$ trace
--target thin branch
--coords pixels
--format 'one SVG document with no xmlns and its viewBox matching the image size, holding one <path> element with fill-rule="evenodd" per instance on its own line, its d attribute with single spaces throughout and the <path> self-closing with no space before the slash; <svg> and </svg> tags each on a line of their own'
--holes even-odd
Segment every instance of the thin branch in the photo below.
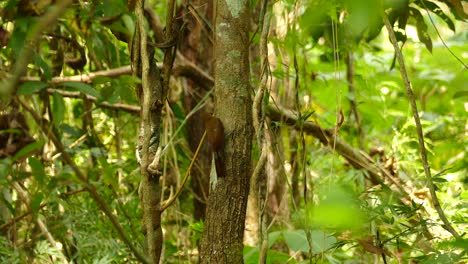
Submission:
<svg viewBox="0 0 468 264">
<path fill-rule="evenodd" d="M 118 103 L 111 104 L 107 102 L 100 102 L 96 104 L 101 107 L 109 108 L 110 109 L 121 110 L 132 114 L 139 115 L 140 111 L 140 107 L 139 106 L 126 104 Z M 78 92 L 72 92 L 60 90 L 58 89 L 49 88 L 45 90 L 50 94 L 57 93 L 63 96 L 63 97 L 74 98 L 78 98 L 82 99 L 82 93 Z M 86 95 L 86 99 L 95 103 L 99 101 L 97 98 L 89 95 Z"/>
<path fill-rule="evenodd" d="M 153 8 L 148 5 L 144 7 L 144 13 L 146 18 L 147 18 L 149 26 L 150 26 L 154 34 L 157 41 L 160 42 L 164 40 L 164 37 L 163 28 L 160 21 L 159 17 L 156 12 Z"/>
<path fill-rule="evenodd" d="M 112 78 L 114 77 L 118 77 L 122 75 L 130 75 L 132 72 L 131 66 L 127 65 L 129 66 L 125 66 L 117 68 L 89 73 L 72 76 L 57 77 L 53 77 L 49 82 L 51 84 L 57 84 L 65 82 L 78 82 L 91 83 L 95 78 L 100 77 L 108 77 Z M 19 80 L 23 82 L 28 81 L 41 81 L 40 77 L 23 77 Z"/>
<path fill-rule="evenodd" d="M 207 73 L 201 69 L 195 64 L 189 61 L 184 55 L 177 51 L 177 57 L 176 64 L 172 72 L 172 76 L 177 77 L 181 76 L 192 79 L 195 82 L 202 87 L 208 90 L 214 85 L 214 81 L 212 77 Z M 108 77 L 112 78 L 121 76 L 122 75 L 132 75 L 132 70 L 130 65 L 121 67 L 102 71 L 99 71 L 90 73 L 71 76 L 61 77 L 54 77 L 48 82 L 51 84 L 59 84 L 65 82 L 77 82 L 92 83 L 93 80 L 98 77 Z M 40 77 L 21 77 L 19 82 L 36 81 L 41 81 Z M 162 68 L 162 63 L 157 63 L 158 68 L 161 70 Z"/>
<path fill-rule="evenodd" d="M 177 198 L 180 194 L 189 176 L 194 163 L 198 156 L 204 141 L 206 137 L 206 131 L 205 131 L 201 139 L 192 159 L 183 179 L 176 193 L 164 203 L 161 207 L 161 212 L 164 212 Z"/>
<path fill-rule="evenodd" d="M 362 129 L 361 123 L 362 119 L 359 113 L 358 109 L 358 105 L 356 100 L 357 96 L 356 89 L 354 81 L 355 70 L 354 59 L 354 53 L 350 50 L 345 58 L 346 62 L 346 72 L 348 87 L 348 91 L 351 96 L 349 100 L 350 104 L 351 113 L 354 117 L 355 120 L 356 130 L 358 137 L 358 143 L 360 148 L 364 150 L 364 141 L 363 143 L 364 135 Z"/>
<path fill-rule="evenodd" d="M 435 190 L 435 186 L 432 179 L 430 168 L 427 157 L 427 152 L 425 146 L 424 140 L 424 136 L 416 103 L 410 81 L 406 69 L 404 60 L 403 55 L 399 47 L 398 42 L 392 27 L 386 15 L 387 14 L 383 14 L 385 25 L 387 29 L 391 42 L 393 46 L 399 63 L 400 73 L 405 85 L 407 93 L 410 103 L 413 114 L 414 120 L 416 125 L 416 129 L 418 137 L 421 159 L 422 161 L 427 183 L 431 196 L 433 204 L 440 218 L 445 225 L 441 225 L 456 238 L 460 238 L 460 236 L 455 230 L 450 223 L 441 207 Z"/>
<path fill-rule="evenodd" d="M 5 229 L 19 221 L 31 214 L 33 213 L 32 209 L 29 209 L 29 210 L 21 215 L 18 216 L 1 225 L 0 226 L 0 231 L 2 231 L 2 233 Z M 48 205 L 48 203 L 43 203 L 45 204 L 41 204 L 38 209 L 40 210 L 41 209 Z"/>
</svg>

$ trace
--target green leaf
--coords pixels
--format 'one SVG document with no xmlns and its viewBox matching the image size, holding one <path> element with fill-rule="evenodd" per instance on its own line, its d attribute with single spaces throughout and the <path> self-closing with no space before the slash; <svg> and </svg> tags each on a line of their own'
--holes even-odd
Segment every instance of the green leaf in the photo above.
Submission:
<svg viewBox="0 0 468 264">
<path fill-rule="evenodd" d="M 10 212 L 10 213 L 14 215 L 17 210 L 16 211 L 12 203 L 15 203 L 15 201 L 10 201 L 12 200 L 6 199 L 7 198 L 3 195 L 0 195 L 0 202 L 2 202 L 2 204 L 6 206 Z"/>
<path fill-rule="evenodd" d="M 405 43 L 407 39 L 407 37 L 405 33 L 401 31 L 395 31 L 394 34 L 395 32 L 395 36 L 398 41 Z"/>
<path fill-rule="evenodd" d="M 464 9 L 463 5 L 460 0 L 446 0 L 442 2 L 446 3 L 449 7 L 450 9 L 452 14 L 454 15 L 456 19 L 460 20 L 464 20 L 468 18 L 468 14 L 464 11 Z M 465 1 L 467 0 L 463 0 Z"/>
<path fill-rule="evenodd" d="M 25 47 L 24 43 L 26 38 L 28 29 L 30 29 L 35 22 L 37 18 L 36 18 L 29 16 L 27 17 L 21 17 L 16 19 L 14 29 L 9 39 L 7 47 L 12 49 L 13 50 L 15 55 L 18 55 L 21 50 Z"/>
<path fill-rule="evenodd" d="M 11 158 L 7 157 L 8 158 L 4 158 L 0 159 L 0 185 L 4 185 L 8 184 L 7 179 L 6 181 L 8 174 L 9 176 L 12 165 L 13 162 Z M 1 198 L 1 194 L 0 196 Z"/>
<path fill-rule="evenodd" d="M 468 239 L 463 238 L 459 238 L 459 239 L 448 241 L 443 241 L 439 243 L 439 246 L 443 247 L 441 248 L 454 247 L 462 249 L 467 249 L 468 247 Z"/>
<path fill-rule="evenodd" d="M 125 14 L 122 16 L 122 20 L 124 24 L 131 36 L 133 36 L 133 35 L 135 28 L 135 24 L 132 17 L 127 14 Z"/>
<path fill-rule="evenodd" d="M 421 42 L 425 44 L 426 48 L 432 53 L 432 41 L 427 31 L 427 26 L 421 13 L 415 8 L 410 8 L 412 14 L 416 21 L 416 25 L 418 37 Z"/>
<path fill-rule="evenodd" d="M 115 89 L 116 90 L 114 86 L 106 86 L 101 89 L 100 90 L 101 98 L 111 104 L 115 102 L 118 98 L 118 94 L 115 93 Z"/>
<path fill-rule="evenodd" d="M 34 65 L 39 66 L 39 67 L 42 71 L 42 76 L 47 80 L 53 79 L 52 78 L 52 72 L 49 66 L 45 60 L 38 54 L 34 54 L 33 57 Z"/>
<path fill-rule="evenodd" d="M 36 180 L 41 185 L 45 183 L 45 173 L 43 164 L 37 159 L 33 157 L 30 157 L 29 160 L 29 164 L 31 168 L 32 172 L 32 175 Z"/>
<path fill-rule="evenodd" d="M 444 175 L 450 170 L 452 169 L 451 166 L 450 168 L 444 169 L 434 175 L 433 174 L 433 178 L 434 178 Z"/>
<path fill-rule="evenodd" d="M 312 232 L 311 230 L 311 235 L 313 247 L 313 252 L 314 254 L 318 254 L 331 248 L 337 241 L 335 237 L 321 231 L 317 230 L 313 230 Z"/>
<path fill-rule="evenodd" d="M 268 238 L 269 246 L 270 247 L 279 239 L 280 239 L 282 235 L 282 231 L 274 231 L 276 232 L 272 232 L 268 234 Z"/>
<path fill-rule="evenodd" d="M 351 192 L 343 188 L 337 187 L 332 190 L 327 190 L 319 191 L 324 198 L 318 206 L 312 207 L 309 211 L 310 217 L 318 226 L 349 230 L 355 229 L 359 229 L 365 221 L 365 214 L 361 210 L 358 203 L 358 198 Z"/>
<path fill-rule="evenodd" d="M 451 17 L 447 16 L 437 4 L 429 1 L 423 0 L 422 1 L 418 1 L 417 4 L 423 8 L 426 8 L 441 18 L 454 33 L 455 31 L 455 26 L 453 22 L 450 18 Z"/>
<path fill-rule="evenodd" d="M 467 97 L 468 95 L 468 90 L 464 90 L 466 91 L 459 91 L 455 92 L 455 94 L 453 96 L 454 99 L 462 97 Z"/>
<path fill-rule="evenodd" d="M 39 192 L 34 194 L 31 199 L 31 209 L 34 215 L 38 215 L 37 214 L 39 211 L 41 204 L 41 203 L 43 200 L 44 196 L 43 194 Z"/>
<path fill-rule="evenodd" d="M 31 95 L 49 86 L 48 85 L 48 84 L 43 82 L 31 81 L 30 82 L 26 82 L 21 85 L 18 89 L 16 93 L 18 95 Z"/>
<path fill-rule="evenodd" d="M 289 263 L 293 264 L 297 262 L 287 254 L 273 250 L 268 250 L 266 263 L 269 264 L 285 263 Z M 244 246 L 243 253 L 244 263 L 247 264 L 257 264 L 259 259 L 259 252 L 258 247 Z"/>
<path fill-rule="evenodd" d="M 101 99 L 100 93 L 93 87 L 87 84 L 79 82 L 64 82 L 63 85 L 67 87 L 73 88 L 73 89 L 83 93 L 97 98 L 97 99 Z"/>
<path fill-rule="evenodd" d="M 53 104 L 52 108 L 53 120 L 56 127 L 60 127 L 59 126 L 63 121 L 66 107 L 65 106 L 64 100 L 62 96 L 56 92 L 54 92 L 53 95 Z"/>
<path fill-rule="evenodd" d="M 24 147 L 20 150 L 13 156 L 12 160 L 15 161 L 23 157 L 36 150 L 41 148 L 44 144 L 44 141 L 36 141 Z"/>
<path fill-rule="evenodd" d="M 445 178 L 439 177 L 433 177 L 432 180 L 434 182 L 443 183 L 448 182 Z"/>
<path fill-rule="evenodd" d="M 283 235 L 286 243 L 291 250 L 296 251 L 309 252 L 309 248 L 310 249 L 306 234 L 305 234 L 304 230 L 296 230 L 292 231 L 283 231 Z"/>
<path fill-rule="evenodd" d="M 298 122 L 302 122 L 306 121 L 309 117 L 315 113 L 315 110 L 313 110 L 303 115 L 302 114 L 299 120 L 298 118 Z"/>
</svg>

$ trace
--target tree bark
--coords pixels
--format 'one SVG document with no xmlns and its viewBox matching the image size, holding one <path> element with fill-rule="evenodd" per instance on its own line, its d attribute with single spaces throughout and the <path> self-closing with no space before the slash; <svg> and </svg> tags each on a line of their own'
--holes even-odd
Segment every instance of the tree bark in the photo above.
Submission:
<svg viewBox="0 0 468 264">
<path fill-rule="evenodd" d="M 150 263 L 156 264 L 160 262 L 163 242 L 163 234 L 161 224 L 161 206 L 160 202 L 161 192 L 161 186 L 159 182 L 161 175 L 161 171 L 159 163 L 160 157 L 157 150 L 160 144 L 161 115 L 164 99 L 164 84 L 161 80 L 161 73 L 153 58 L 154 54 L 154 49 L 147 44 L 147 35 L 144 26 L 144 0 L 137 0 L 135 10 L 135 14 L 137 19 L 132 48 L 132 62 L 135 76 L 141 76 L 141 85 L 137 86 L 137 94 L 141 102 L 140 133 L 139 138 L 141 150 L 141 155 L 140 170 L 142 178 L 140 184 L 139 193 L 143 214 L 142 232 L 145 236 L 146 244 L 146 252 L 149 258 Z M 163 70 L 167 69 L 164 64 Z"/>
<path fill-rule="evenodd" d="M 243 237 L 247 200 L 249 191 L 251 168 L 252 125 L 251 100 L 249 92 L 249 36 L 248 32 L 249 18 L 249 1 L 227 0 L 220 0 L 215 2 L 215 43 L 214 52 L 215 62 L 214 66 L 215 86 L 215 116 L 221 119 L 224 125 L 225 137 L 224 144 L 226 177 L 219 178 L 209 197 L 207 208 L 205 226 L 201 247 L 201 263 L 243 263 Z"/>
</svg>

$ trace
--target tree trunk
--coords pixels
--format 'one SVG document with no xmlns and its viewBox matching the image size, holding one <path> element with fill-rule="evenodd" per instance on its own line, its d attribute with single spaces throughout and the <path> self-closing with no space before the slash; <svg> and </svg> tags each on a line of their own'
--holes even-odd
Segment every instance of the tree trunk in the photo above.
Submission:
<svg viewBox="0 0 468 264">
<path fill-rule="evenodd" d="M 215 88 L 215 116 L 221 119 L 224 126 L 225 136 L 224 144 L 226 177 L 219 178 L 209 197 L 207 208 L 205 226 L 201 247 L 201 263 L 243 263 L 243 237 L 247 200 L 249 191 L 251 168 L 251 151 L 252 125 L 251 100 L 249 92 L 249 36 L 248 32 L 249 20 L 249 1 L 240 1 L 236 0 L 228 1 L 219 0 L 215 4 L 215 46 L 214 50 L 215 62 L 214 66 Z"/>
</svg>

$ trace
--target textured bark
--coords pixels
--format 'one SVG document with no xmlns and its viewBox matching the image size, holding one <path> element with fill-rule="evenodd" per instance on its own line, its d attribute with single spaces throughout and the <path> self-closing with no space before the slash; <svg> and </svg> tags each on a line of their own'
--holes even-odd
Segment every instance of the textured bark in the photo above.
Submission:
<svg viewBox="0 0 468 264">
<path fill-rule="evenodd" d="M 215 88 L 215 116 L 221 119 L 224 125 L 225 133 L 225 154 L 226 178 L 220 178 L 210 194 L 207 207 L 205 226 L 201 247 L 201 263 L 243 263 L 243 235 L 251 169 L 251 151 L 252 125 L 251 100 L 249 92 L 249 37 L 248 33 L 249 13 L 249 1 L 230 1 L 218 0 L 215 5 L 215 62 L 214 66 Z"/>
<path fill-rule="evenodd" d="M 163 104 L 164 85 L 161 81 L 161 73 L 153 58 L 155 50 L 147 45 L 147 36 L 144 26 L 144 0 L 137 0 L 135 8 L 135 13 L 137 20 L 132 49 L 132 63 L 135 76 L 141 76 L 141 85 L 137 86 L 137 94 L 141 102 L 140 133 L 139 138 L 141 150 L 141 155 L 140 170 L 142 177 L 139 190 L 143 212 L 142 231 L 145 236 L 146 242 L 146 252 L 151 263 L 155 264 L 159 263 L 162 251 L 163 237 L 161 225 L 161 207 L 160 203 L 161 191 L 161 187 L 159 181 L 161 175 L 157 151 L 160 141 L 161 115 Z"/>
</svg>

